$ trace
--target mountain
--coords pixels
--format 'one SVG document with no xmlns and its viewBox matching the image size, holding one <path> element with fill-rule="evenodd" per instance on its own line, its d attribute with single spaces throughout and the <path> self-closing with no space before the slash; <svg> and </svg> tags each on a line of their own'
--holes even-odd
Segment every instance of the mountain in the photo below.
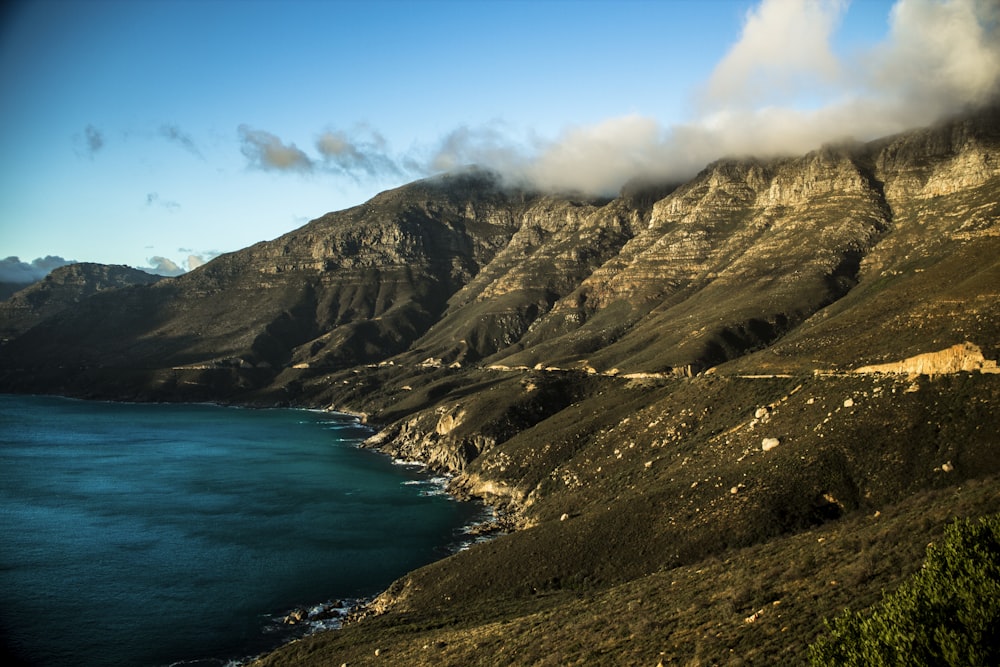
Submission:
<svg viewBox="0 0 1000 667">
<path fill-rule="evenodd" d="M 42 321 L 72 307 L 93 294 L 138 285 L 151 285 L 162 278 L 125 266 L 111 266 L 92 263 L 74 263 L 53 269 L 43 280 L 25 286 L 11 293 L 8 298 L 0 303 L 0 336 L 6 339 L 16 337 Z"/>
<path fill-rule="evenodd" d="M 32 284 L 33 283 L 22 283 L 0 282 L 0 301 L 6 300 L 18 292 Z"/>
<path fill-rule="evenodd" d="M 96 294 L 41 320 L 0 347 L 0 389 L 134 400 L 202 400 L 331 408 L 362 414 L 380 429 L 367 445 L 449 471 L 453 493 L 483 498 L 496 508 L 503 535 L 412 573 L 394 584 L 346 629 L 297 642 L 260 660 L 260 664 L 365 664 L 389 657 L 398 664 L 751 664 L 800 663 L 827 616 L 870 604 L 919 566 L 924 548 L 952 517 L 1000 511 L 1000 372 L 1000 108 L 987 108 L 929 127 L 866 143 L 831 145 L 799 157 L 720 160 L 685 183 L 630 183 L 612 200 L 511 188 L 490 171 L 471 169 L 417 182 L 381 194 L 361 206 L 325 215 L 286 235 L 224 256 L 178 278 Z"/>
</svg>

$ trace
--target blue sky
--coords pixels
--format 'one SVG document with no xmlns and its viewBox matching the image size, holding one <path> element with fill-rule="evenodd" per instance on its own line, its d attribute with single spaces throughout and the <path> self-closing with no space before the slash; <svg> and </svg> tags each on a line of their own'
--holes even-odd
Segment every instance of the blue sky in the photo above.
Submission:
<svg viewBox="0 0 1000 667">
<path fill-rule="evenodd" d="M 540 187 L 612 192 L 638 174 L 672 179 L 691 174 L 711 160 L 728 154 L 799 152 L 842 137 L 868 138 L 925 122 L 960 105 L 994 94 L 1000 65 L 993 0 L 773 0 L 579 1 L 563 0 L 362 2 L 195 0 L 32 0 L 16 2 L 0 13 L 0 258 L 0 268 L 30 269 L 33 259 L 48 257 L 184 271 L 217 254 L 279 236 L 324 213 L 361 203 L 379 191 L 462 164 L 479 163 Z"/>
</svg>

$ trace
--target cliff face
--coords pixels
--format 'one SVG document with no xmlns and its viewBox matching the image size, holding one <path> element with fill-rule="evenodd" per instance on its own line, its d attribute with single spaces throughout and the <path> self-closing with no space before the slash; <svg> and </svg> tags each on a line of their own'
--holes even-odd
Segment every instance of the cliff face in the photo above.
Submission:
<svg viewBox="0 0 1000 667">
<path fill-rule="evenodd" d="M 1000 166 L 995 153 L 1000 131 L 995 113 L 971 117 L 938 127 L 909 133 L 871 145 L 872 175 L 880 185 L 892 216 L 892 230 L 861 260 L 858 286 L 838 304 L 818 314 L 771 349 L 776 358 L 807 356 L 845 369 L 859 362 L 887 362 L 969 341 L 979 344 L 987 358 L 996 358 L 1000 312 L 1000 266 L 995 258 L 1000 242 L 1000 197 L 996 194 Z"/>
<path fill-rule="evenodd" d="M 620 255 L 589 277 L 571 297 L 553 309 L 551 325 L 539 325 L 540 336 L 527 341 L 528 354 L 513 355 L 503 363 L 534 363 L 554 358 L 561 364 L 590 366 L 602 371 L 614 368 L 627 372 L 660 372 L 682 369 L 699 371 L 768 344 L 821 308 L 839 299 L 856 284 L 859 261 L 890 227 L 890 212 L 848 152 L 829 149 L 796 160 L 725 162 L 712 165 L 692 181 L 654 205 L 649 224 L 624 247 Z M 566 356 L 567 349 L 594 349 L 586 355 Z"/>
</svg>

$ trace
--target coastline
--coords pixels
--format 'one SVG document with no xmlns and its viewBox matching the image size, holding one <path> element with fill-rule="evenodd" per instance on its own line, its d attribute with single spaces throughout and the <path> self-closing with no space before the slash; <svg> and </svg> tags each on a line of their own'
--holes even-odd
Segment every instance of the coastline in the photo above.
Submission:
<svg viewBox="0 0 1000 667">
<path fill-rule="evenodd" d="M 513 522 L 505 521 L 498 511 L 498 507 L 489 503 L 485 498 L 465 493 L 455 493 L 452 483 L 460 473 L 435 468 L 427 462 L 402 458 L 381 444 L 373 444 L 384 431 L 368 422 L 368 415 L 335 408 L 316 408 L 304 407 L 298 409 L 350 417 L 370 431 L 370 436 L 353 444 L 355 448 L 373 451 L 389 459 L 393 465 L 417 470 L 428 476 L 426 480 L 414 480 L 403 484 L 430 487 L 421 491 L 421 495 L 447 496 L 451 501 L 477 503 L 480 512 L 471 522 L 457 529 L 456 534 L 466 537 L 441 546 L 446 551 L 438 561 L 452 556 L 477 544 L 494 539 L 515 529 Z M 321 633 L 338 631 L 345 626 L 383 613 L 394 597 L 393 590 L 398 582 L 410 575 L 412 571 L 408 571 L 389 584 L 386 588 L 370 596 L 318 602 L 309 606 L 295 607 L 273 618 L 279 623 L 289 626 L 302 626 L 306 631 L 262 653 L 233 659 L 225 667 L 251 667 L 274 651 Z M 257 406 L 235 406 L 240 407 L 261 407 Z"/>
</svg>

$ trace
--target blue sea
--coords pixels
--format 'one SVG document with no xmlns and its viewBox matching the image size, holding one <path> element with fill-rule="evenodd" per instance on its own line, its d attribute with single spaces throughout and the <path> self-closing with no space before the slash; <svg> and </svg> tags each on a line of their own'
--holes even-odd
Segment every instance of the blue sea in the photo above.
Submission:
<svg viewBox="0 0 1000 667">
<path fill-rule="evenodd" d="M 357 446 L 371 431 L 347 415 L 298 410 L 255 410 L 202 405 L 128 404 L 0 395 L 0 643 L 20 663 L 53 666 L 100 666 L 223 665 L 268 650 L 312 626 L 282 624 L 281 619 L 293 609 L 347 604 L 377 594 L 401 574 L 454 552 L 465 539 L 462 527 L 483 518 L 480 505 L 456 501 L 443 493 L 441 479 Z"/>
</svg>

